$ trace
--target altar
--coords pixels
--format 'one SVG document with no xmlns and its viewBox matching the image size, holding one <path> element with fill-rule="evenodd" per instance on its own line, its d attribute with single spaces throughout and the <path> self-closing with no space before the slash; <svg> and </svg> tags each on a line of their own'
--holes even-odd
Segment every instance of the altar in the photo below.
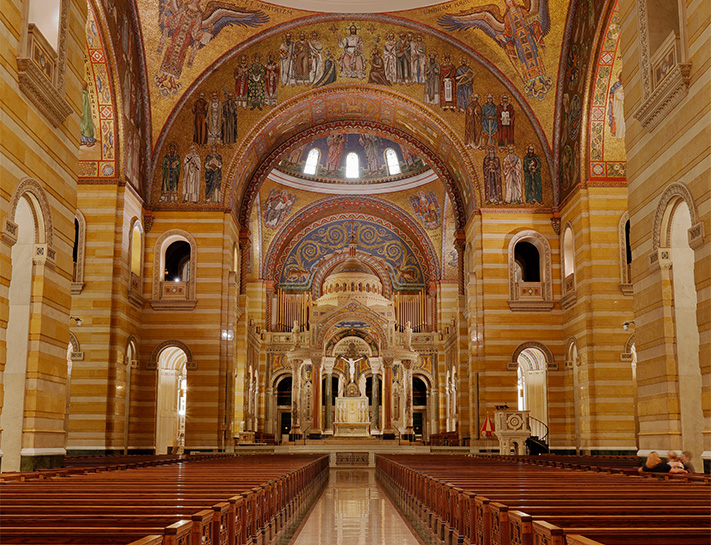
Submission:
<svg viewBox="0 0 711 545">
<path fill-rule="evenodd" d="M 364 396 L 357 397 L 337 397 L 334 425 L 334 436 L 349 437 L 370 437 L 370 426 L 368 406 L 368 398 Z"/>
</svg>

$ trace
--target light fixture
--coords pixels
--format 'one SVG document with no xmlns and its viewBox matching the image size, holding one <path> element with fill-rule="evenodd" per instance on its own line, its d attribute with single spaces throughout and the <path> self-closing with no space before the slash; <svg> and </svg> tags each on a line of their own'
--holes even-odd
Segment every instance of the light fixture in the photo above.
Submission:
<svg viewBox="0 0 711 545">
<path fill-rule="evenodd" d="M 70 320 L 74 320 L 75 324 L 77 327 L 82 325 L 82 319 L 78 317 L 70 316 L 69 318 Z"/>
<path fill-rule="evenodd" d="M 630 321 L 627 321 L 623 322 L 623 328 L 626 332 L 629 329 L 630 325 L 635 325 L 635 324 L 634 320 Z"/>
<path fill-rule="evenodd" d="M 234 337 L 234 333 L 232 329 L 226 330 L 226 329 L 221 331 L 221 336 L 222 340 L 231 341 Z"/>
</svg>

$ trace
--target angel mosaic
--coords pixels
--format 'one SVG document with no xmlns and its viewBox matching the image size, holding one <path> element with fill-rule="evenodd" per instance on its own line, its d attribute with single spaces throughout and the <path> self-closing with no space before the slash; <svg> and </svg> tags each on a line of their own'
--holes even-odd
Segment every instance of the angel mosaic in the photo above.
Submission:
<svg viewBox="0 0 711 545">
<path fill-rule="evenodd" d="M 498 5 L 492 4 L 477 7 L 454 14 L 448 14 L 440 17 L 437 24 L 450 31 L 478 29 L 494 40 L 504 49 L 512 64 L 524 82 L 524 88 L 527 96 L 543 100 L 552 87 L 552 78 L 547 74 L 542 54 L 544 47 L 543 38 L 548 34 L 551 25 L 547 0 L 523 0 L 522 4 L 516 0 L 505 0 L 505 9 L 503 15 Z"/>
<path fill-rule="evenodd" d="M 205 9 L 201 9 L 201 0 L 160 0 L 159 9 L 159 22 L 161 37 L 157 50 L 159 54 L 164 53 L 159 71 L 153 78 L 163 97 L 177 93 L 182 86 L 179 81 L 185 64 L 191 67 L 198 51 L 205 46 L 227 26 L 258 27 L 268 22 L 269 17 L 260 10 L 232 9 L 221 2 L 213 1 L 208 2 Z"/>
<path fill-rule="evenodd" d="M 416 195 L 411 195 L 409 198 L 414 213 L 423 223 L 427 229 L 436 229 L 439 225 L 441 216 L 439 203 L 434 192 L 419 190 Z"/>
</svg>

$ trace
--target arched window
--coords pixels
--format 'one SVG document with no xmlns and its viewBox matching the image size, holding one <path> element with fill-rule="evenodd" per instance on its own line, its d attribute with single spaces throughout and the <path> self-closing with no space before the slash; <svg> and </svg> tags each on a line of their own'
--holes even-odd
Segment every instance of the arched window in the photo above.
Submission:
<svg viewBox="0 0 711 545">
<path fill-rule="evenodd" d="M 154 254 L 154 270 L 153 277 L 154 287 L 151 305 L 154 310 L 191 310 L 196 306 L 195 294 L 197 245 L 191 234 L 181 230 L 171 230 L 161 235 L 156 242 Z"/>
<path fill-rule="evenodd" d="M 628 295 L 633 295 L 633 287 L 631 279 L 631 271 L 632 255 L 630 237 L 630 226 L 629 213 L 625 212 L 620 219 L 618 227 L 618 236 L 620 268 L 620 283 L 619 287 L 623 294 Z"/>
<path fill-rule="evenodd" d="M 385 151 L 385 157 L 388 170 L 389 174 L 393 176 L 401 173 L 400 164 L 396 152 L 391 148 L 387 148 Z"/>
<path fill-rule="evenodd" d="M 554 304 L 552 292 L 551 273 L 551 251 L 549 241 L 539 233 L 532 230 L 526 230 L 518 233 L 512 237 L 508 247 L 509 275 L 509 307 L 515 311 L 550 311 Z"/>
<path fill-rule="evenodd" d="M 568 222 L 564 228 L 561 243 L 562 254 L 563 290 L 564 297 L 561 300 L 561 305 L 563 309 L 569 308 L 576 302 L 575 256 L 574 233 L 571 225 Z"/>
<path fill-rule="evenodd" d="M 129 278 L 129 299 L 140 308 L 143 304 L 144 300 L 142 293 L 143 246 L 143 230 L 140 222 L 136 218 L 131 229 L 129 248 L 129 261 L 130 267 Z"/>
<path fill-rule="evenodd" d="M 72 112 L 72 108 L 64 98 L 67 49 L 67 40 L 69 25 L 70 0 L 30 0 L 22 3 L 22 15 L 23 27 L 19 55 L 17 59 L 20 90 L 31 99 L 33 103 L 50 121 L 57 128 Z"/>
<path fill-rule="evenodd" d="M 526 241 L 522 241 L 515 245 L 514 253 L 517 266 L 517 271 L 520 275 L 518 282 L 540 282 L 540 258 L 538 250 L 532 243 Z"/>
<path fill-rule="evenodd" d="M 359 160 L 358 155 L 354 152 L 352 152 L 347 155 L 346 160 L 346 178 L 354 179 L 359 177 L 359 171 L 360 173 L 359 164 Z"/>
<path fill-rule="evenodd" d="M 303 173 L 307 175 L 315 175 L 320 158 L 320 151 L 318 148 L 314 148 L 309 151 L 303 170 Z"/>
</svg>

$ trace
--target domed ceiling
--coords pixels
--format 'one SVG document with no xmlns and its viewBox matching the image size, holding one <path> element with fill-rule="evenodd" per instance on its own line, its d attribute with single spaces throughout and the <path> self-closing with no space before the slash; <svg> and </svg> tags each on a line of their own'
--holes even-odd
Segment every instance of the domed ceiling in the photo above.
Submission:
<svg viewBox="0 0 711 545">
<path fill-rule="evenodd" d="M 281 172 L 309 180 L 339 184 L 371 184 L 382 183 L 416 176 L 430 169 L 411 147 L 371 133 L 345 133 L 335 131 L 329 135 L 303 142 L 284 155 L 277 167 Z M 356 166 L 350 176 L 347 167 L 348 157 Z M 388 166 L 388 156 L 392 158 Z"/>
</svg>

